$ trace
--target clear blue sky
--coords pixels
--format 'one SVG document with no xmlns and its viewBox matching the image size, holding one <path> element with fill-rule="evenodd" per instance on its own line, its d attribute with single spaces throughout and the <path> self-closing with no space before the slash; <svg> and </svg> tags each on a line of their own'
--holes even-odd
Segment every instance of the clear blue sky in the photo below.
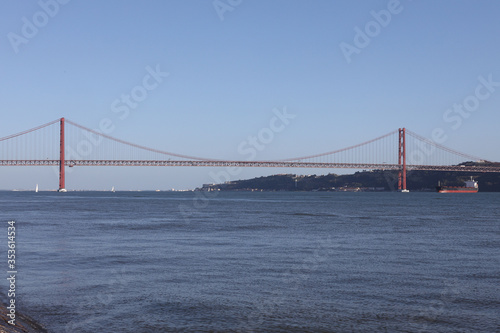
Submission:
<svg viewBox="0 0 500 333">
<path fill-rule="evenodd" d="M 217 12 L 212 0 L 113 1 L 73 0 L 55 7 L 52 0 L 30 1 L 0 1 L 0 103 L 1 109 L 0 136 L 11 134 L 63 117 L 95 129 L 103 118 L 110 118 L 116 126 L 110 135 L 143 145 L 184 154 L 225 159 L 242 159 L 237 149 L 240 143 L 269 125 L 276 107 L 297 116 L 259 154 L 257 159 L 279 159 L 327 151 L 355 144 L 404 126 L 428 138 L 435 128 L 442 128 L 449 137 L 444 145 L 492 160 L 500 160 L 500 85 L 481 90 L 483 96 L 475 111 L 454 130 L 456 122 L 443 120 L 446 110 L 474 95 L 481 77 L 500 83 L 500 3 L 496 0 L 472 1 L 392 1 L 220 0 Z M 223 169 L 187 168 L 115 168 L 78 168 L 68 175 L 67 187 L 100 189 L 114 186 L 118 189 L 192 188 L 212 181 L 209 174 Z M 44 189 L 57 188 L 57 176 L 51 168 L 1 168 L 0 188 L 31 188 L 36 182 Z M 170 73 L 122 120 L 113 110 L 113 102 L 143 83 L 148 67 Z M 235 179 L 286 172 L 321 173 L 317 170 L 248 169 L 237 175 Z M 357 36 L 357 28 L 372 35 L 368 44 Z M 344 45 L 357 46 L 357 52 L 346 57 Z M 390 20 L 382 15 L 377 24 L 371 11 L 391 14 Z M 39 25 L 37 32 L 27 29 L 26 22 Z"/>
</svg>

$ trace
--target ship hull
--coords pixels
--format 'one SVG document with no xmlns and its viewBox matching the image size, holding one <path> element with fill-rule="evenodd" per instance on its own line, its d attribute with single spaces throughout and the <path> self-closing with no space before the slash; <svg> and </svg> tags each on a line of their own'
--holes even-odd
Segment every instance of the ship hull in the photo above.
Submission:
<svg viewBox="0 0 500 333">
<path fill-rule="evenodd" d="M 471 188 L 465 187 L 449 187 L 439 186 L 435 189 L 440 193 L 476 193 L 478 192 L 478 188 L 470 187 Z"/>
</svg>

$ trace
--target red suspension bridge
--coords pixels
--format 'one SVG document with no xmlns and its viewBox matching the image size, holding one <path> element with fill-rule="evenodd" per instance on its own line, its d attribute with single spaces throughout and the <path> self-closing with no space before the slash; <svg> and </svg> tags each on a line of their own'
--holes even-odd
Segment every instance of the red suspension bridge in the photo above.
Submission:
<svg viewBox="0 0 500 333">
<path fill-rule="evenodd" d="M 363 143 L 345 148 L 320 154 L 280 160 L 252 161 L 225 160 L 195 157 L 155 149 L 124 141 L 85 127 L 64 118 L 15 134 L 0 138 L 0 166 L 57 166 L 59 170 L 59 191 L 65 191 L 65 167 L 84 166 L 187 166 L 210 167 L 271 167 L 294 168 L 324 168 L 333 169 L 340 168 L 374 170 L 394 170 L 398 172 L 398 190 L 406 190 L 406 174 L 408 170 L 454 171 L 477 173 L 500 172 L 500 164 L 486 161 L 478 157 L 460 152 L 436 143 L 404 128 L 397 130 Z"/>
</svg>

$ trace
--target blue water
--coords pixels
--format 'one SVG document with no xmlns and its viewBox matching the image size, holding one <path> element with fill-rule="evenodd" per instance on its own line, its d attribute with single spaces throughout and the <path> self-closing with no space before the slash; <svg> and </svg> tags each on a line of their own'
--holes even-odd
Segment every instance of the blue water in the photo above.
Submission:
<svg viewBox="0 0 500 333">
<path fill-rule="evenodd" d="M 210 195 L 199 193 L 129 192 L 81 192 L 59 193 L 0 192 L 0 220 L 7 234 L 7 220 L 15 220 L 17 228 L 17 302 L 20 310 L 55 332 L 500 332 L 500 193 L 460 194 L 414 193 L 218 193 Z M 6 294 L 7 282 L 3 279 L 2 294 Z"/>
</svg>

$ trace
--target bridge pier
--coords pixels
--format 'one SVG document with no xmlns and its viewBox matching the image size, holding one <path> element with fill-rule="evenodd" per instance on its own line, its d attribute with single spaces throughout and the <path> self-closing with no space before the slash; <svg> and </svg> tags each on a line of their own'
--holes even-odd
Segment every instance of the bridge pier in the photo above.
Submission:
<svg viewBox="0 0 500 333">
<path fill-rule="evenodd" d="M 406 187 L 406 132 L 406 128 L 399 128 L 399 136 L 398 159 L 398 163 L 400 167 L 398 175 L 398 192 L 409 192 Z"/>
<path fill-rule="evenodd" d="M 60 150 L 59 171 L 59 187 L 58 192 L 66 192 L 65 185 L 65 125 L 65 119 L 64 117 L 60 119 Z"/>
</svg>

